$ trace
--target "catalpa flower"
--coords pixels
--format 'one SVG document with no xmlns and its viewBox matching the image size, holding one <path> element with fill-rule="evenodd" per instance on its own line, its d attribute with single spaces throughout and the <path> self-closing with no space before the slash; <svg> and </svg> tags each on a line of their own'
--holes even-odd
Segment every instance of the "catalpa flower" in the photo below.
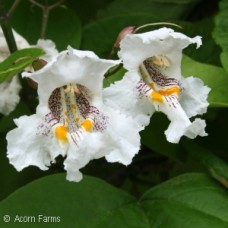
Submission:
<svg viewBox="0 0 228 228">
<path fill-rule="evenodd" d="M 178 143 L 181 136 L 185 135 L 190 138 L 194 138 L 198 135 L 203 136 L 207 135 L 204 129 L 206 125 L 204 120 L 197 118 L 191 122 L 189 118 L 199 114 L 205 113 L 208 105 L 207 98 L 210 89 L 204 85 L 200 79 L 192 77 L 184 78 L 181 73 L 181 68 L 182 50 L 190 44 L 195 43 L 198 48 L 201 44 L 201 37 L 190 38 L 182 34 L 167 28 L 161 28 L 161 29 L 141 34 L 129 34 L 121 41 L 118 55 L 122 59 L 124 68 L 128 71 L 122 80 L 117 82 L 110 87 L 105 89 L 106 102 L 114 107 L 119 109 L 126 114 L 133 117 L 135 121 L 141 125 L 142 129 L 149 124 L 151 115 L 156 111 L 164 112 L 171 122 L 168 128 L 165 132 L 168 141 L 174 143 Z"/>
<path fill-rule="evenodd" d="M 7 115 L 12 111 L 14 110 L 20 99 L 19 94 L 21 87 L 19 80 L 17 75 L 10 80 L 5 81 L 0 84 L 0 113 Z M 0 62 L 7 58 L 10 54 L 2 29 L 0 27 Z M 13 29 L 13 32 L 18 49 L 21 49 L 29 47 L 29 45 L 27 41 L 15 31 Z"/>
<path fill-rule="evenodd" d="M 32 73 L 25 73 L 22 75 L 30 78 L 38 83 L 38 87 L 39 103 L 36 114 L 29 116 L 23 116 L 15 120 L 17 128 L 8 133 L 7 137 L 8 143 L 8 156 L 10 163 L 14 165 L 18 171 L 30 165 L 38 166 L 41 170 L 46 170 L 51 163 L 54 163 L 57 156 L 61 155 L 65 158 L 64 163 L 64 167 L 67 172 L 67 179 L 71 181 L 78 181 L 83 177 L 79 170 L 83 167 L 92 159 L 96 159 L 105 156 L 108 161 L 113 162 L 120 162 L 126 165 L 130 163 L 134 154 L 138 153 L 140 142 L 138 132 L 137 125 L 133 120 L 103 104 L 102 88 L 103 86 L 103 75 L 109 68 L 119 63 L 119 61 L 107 60 L 100 59 L 92 52 L 75 50 L 69 47 L 69 50 L 61 52 L 39 71 Z"/>
</svg>

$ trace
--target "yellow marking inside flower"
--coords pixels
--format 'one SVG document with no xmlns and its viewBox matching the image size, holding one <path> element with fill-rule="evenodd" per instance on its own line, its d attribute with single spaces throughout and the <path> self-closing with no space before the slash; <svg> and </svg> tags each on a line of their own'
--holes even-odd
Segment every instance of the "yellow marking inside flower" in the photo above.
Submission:
<svg viewBox="0 0 228 228">
<path fill-rule="evenodd" d="M 149 86 L 153 89 L 155 89 L 155 85 L 152 81 L 150 84 L 149 82 Z"/>
<path fill-rule="evenodd" d="M 71 104 L 71 108 L 74 110 L 76 110 L 76 104 Z"/>
<path fill-rule="evenodd" d="M 168 96 L 173 94 L 178 95 L 180 91 L 179 87 L 175 86 L 164 90 L 159 90 L 158 93 L 164 96 Z"/>
<path fill-rule="evenodd" d="M 55 135 L 57 139 L 61 141 L 66 142 L 68 141 L 67 136 L 67 127 L 62 125 L 63 126 L 60 126 L 56 127 L 55 131 Z"/>
<path fill-rule="evenodd" d="M 76 117 L 75 121 L 78 123 L 80 120 L 80 118 L 78 117 Z"/>
<path fill-rule="evenodd" d="M 163 103 L 164 100 L 163 95 L 160 94 L 154 91 L 152 91 L 151 96 L 152 101 L 159 102 L 159 103 Z"/>
<path fill-rule="evenodd" d="M 92 130 L 93 126 L 93 122 L 90 120 L 88 119 L 84 121 L 81 125 L 81 127 L 82 127 L 86 130 L 84 131 L 90 132 Z"/>
</svg>

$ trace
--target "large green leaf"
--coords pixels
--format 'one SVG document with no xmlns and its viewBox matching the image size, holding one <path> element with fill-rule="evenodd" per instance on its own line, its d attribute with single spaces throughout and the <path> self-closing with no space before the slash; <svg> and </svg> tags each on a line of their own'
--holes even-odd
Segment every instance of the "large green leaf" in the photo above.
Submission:
<svg viewBox="0 0 228 228">
<path fill-rule="evenodd" d="M 0 227 L 24 227 L 25 223 L 14 223 L 13 221 L 16 215 L 26 215 L 35 216 L 37 222 L 29 225 L 29 227 L 39 227 L 46 224 L 42 221 L 38 222 L 39 215 L 52 216 L 60 216 L 60 222 L 52 223 L 53 227 L 81 227 L 85 228 L 116 227 L 127 227 L 148 228 L 148 222 L 142 210 L 136 206 L 136 199 L 126 193 L 111 186 L 100 180 L 94 178 L 86 177 L 79 183 L 73 183 L 65 180 L 65 175 L 60 174 L 60 175 L 49 176 L 34 182 L 17 191 L 0 204 Z M 3 215 L 10 215 L 12 220 L 7 224 L 2 221 Z"/>
<path fill-rule="evenodd" d="M 187 76 L 191 76 L 192 75 L 196 77 L 201 78 L 204 82 L 205 84 L 211 88 L 211 91 L 208 99 L 211 106 L 224 107 L 228 107 L 228 74 L 220 67 L 215 66 L 207 64 L 203 64 L 195 61 L 185 56 L 184 56 L 182 65 L 182 69 L 183 75 Z"/>
<path fill-rule="evenodd" d="M 218 180 L 225 186 L 228 188 L 228 163 L 225 162 L 225 161 L 218 157 L 209 150 L 192 141 L 188 140 L 184 140 L 183 142 L 183 146 L 184 146 L 186 151 L 188 151 L 189 156 L 195 160 L 198 160 L 201 164 L 205 165 L 214 177 Z"/>
<path fill-rule="evenodd" d="M 115 16 L 107 18 L 103 18 L 94 22 L 92 22 L 86 26 L 85 26 L 83 34 L 82 47 L 82 49 L 88 50 L 92 50 L 93 51 L 100 56 L 106 58 L 108 57 L 112 49 L 112 47 L 120 31 L 124 28 L 128 26 L 132 26 L 133 25 L 138 26 L 143 24 L 157 21 L 157 18 L 150 14 L 134 13 L 135 14 L 130 14 L 119 16 Z"/>
<path fill-rule="evenodd" d="M 187 18 L 187 17 L 189 13 L 192 9 L 200 0 L 160 0 L 162 1 L 154 0 L 145 0 L 141 1 L 135 0 L 115 0 L 108 6 L 106 10 L 101 11 L 98 15 L 100 17 L 106 17 L 120 15 L 125 15 L 131 13 L 145 13 L 159 16 L 160 20 L 177 19 L 183 18 L 181 19 Z"/>
<path fill-rule="evenodd" d="M 201 174 L 185 174 L 170 180 L 150 190 L 143 195 L 141 199 L 141 206 L 145 211 L 150 222 L 150 227 L 160 228 L 167 227 L 180 228 L 184 227 L 193 228 L 223 228 L 228 227 L 228 194 L 227 190 L 222 188 L 208 176 Z"/>
<path fill-rule="evenodd" d="M 0 83 L 6 80 L 23 71 L 25 67 L 26 67 L 31 64 L 34 60 L 44 54 L 44 52 L 42 49 L 36 48 L 27 48 L 25 49 L 19 50 L 15 52 L 7 58 L 2 62 L 0 64 Z"/>
<path fill-rule="evenodd" d="M 199 50 L 196 51 L 195 45 L 190 45 L 182 51 L 186 54 L 195 60 L 199 61 L 200 62 L 221 66 L 220 60 L 219 56 L 221 51 L 220 47 L 216 44 L 211 32 L 214 28 L 214 23 L 213 19 L 215 19 L 211 17 L 198 21 L 190 22 L 182 21 L 175 22 L 179 25 L 184 29 L 178 31 L 190 37 L 201 36 L 202 38 L 202 45 Z"/>
<path fill-rule="evenodd" d="M 169 226 L 175 228 L 181 227 L 196 228 L 212 227 L 220 228 L 228 226 L 228 194 L 226 190 L 217 183 L 207 176 L 203 174 L 187 174 L 177 177 L 155 187 L 145 193 L 137 203 L 135 198 L 119 189 L 115 188 L 104 182 L 98 179 L 90 177 L 86 177 L 79 183 L 66 182 L 64 174 L 57 174 L 37 180 L 23 187 L 4 200 L 0 204 L 0 227 L 39 227 L 47 225 L 47 227 L 62 227 L 105 228 L 113 227 L 134 228 L 161 228 Z M 45 216 L 52 216 L 52 222 L 44 223 Z M 17 221 L 20 217 L 24 219 L 30 219 L 29 223 Z M 10 222 L 4 222 L 4 215 L 10 216 Z"/>
<path fill-rule="evenodd" d="M 228 1 L 226 0 L 221 0 L 219 6 L 220 10 L 215 19 L 215 22 L 216 26 L 213 33 L 216 41 L 221 47 L 222 48 L 221 59 L 222 64 L 228 73 L 228 70 L 228 29 L 227 25 L 228 21 Z"/>
</svg>

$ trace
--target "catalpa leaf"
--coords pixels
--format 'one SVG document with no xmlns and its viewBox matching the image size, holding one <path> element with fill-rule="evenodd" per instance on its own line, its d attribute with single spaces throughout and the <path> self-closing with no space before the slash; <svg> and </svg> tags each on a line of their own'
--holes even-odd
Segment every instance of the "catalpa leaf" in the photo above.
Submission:
<svg viewBox="0 0 228 228">
<path fill-rule="evenodd" d="M 35 59 L 45 54 L 43 50 L 38 48 L 25 48 L 27 49 L 22 49 L 17 51 L 12 54 L 2 62 L 0 64 L 0 83 L 5 82 L 3 81 L 8 80 L 10 79 L 15 75 L 22 72 L 24 69 L 25 68 L 31 64 Z"/>
</svg>

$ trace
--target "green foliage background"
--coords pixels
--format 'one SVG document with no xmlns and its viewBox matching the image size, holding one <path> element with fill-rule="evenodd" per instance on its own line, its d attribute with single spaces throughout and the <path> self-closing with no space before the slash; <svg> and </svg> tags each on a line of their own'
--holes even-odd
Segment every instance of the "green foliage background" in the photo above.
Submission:
<svg viewBox="0 0 228 228">
<path fill-rule="evenodd" d="M 34 167 L 29 167 L 19 173 L 10 165 L 6 155 L 6 143 L 5 136 L 7 132 L 15 127 L 13 119 L 25 114 L 29 115 L 34 112 L 37 103 L 36 91 L 25 85 L 21 95 L 21 102 L 9 116 L 0 116 L 0 227 L 40 227 L 44 225 L 48 227 L 81 227 L 86 228 L 105 227 L 165 228 L 169 226 L 175 228 L 183 227 L 194 228 L 217 228 L 228 227 L 228 142 L 227 138 L 228 120 L 228 26 L 228 0 L 209 1 L 205 0 L 96 0 L 65 0 L 61 6 L 54 9 L 50 12 L 47 28 L 46 38 L 52 39 L 56 44 L 59 51 L 65 49 L 68 45 L 83 50 L 91 50 L 101 57 L 107 58 L 118 34 L 124 27 L 132 25 L 138 26 L 153 22 L 170 22 L 181 25 L 184 29 L 174 29 L 190 36 L 202 35 L 203 45 L 197 50 L 193 47 L 188 47 L 184 52 L 182 70 L 184 77 L 193 75 L 202 79 L 212 90 L 209 96 L 210 107 L 207 113 L 202 117 L 206 118 L 208 137 L 191 140 L 183 137 L 178 145 L 168 143 L 165 138 L 164 133 L 169 121 L 162 113 L 156 113 L 152 118 L 151 124 L 141 134 L 142 147 L 132 164 L 127 167 L 119 164 L 111 164 L 102 159 L 92 161 L 81 171 L 86 175 L 81 183 L 70 183 L 65 180 L 61 159 L 46 172 L 41 171 Z M 22 0 L 10 19 L 12 27 L 27 39 L 30 44 L 35 44 L 40 36 L 42 16 L 42 11 L 27 0 Z M 3 222 L 3 216 L 7 214 L 13 218 L 17 215 L 55 215 L 61 217 L 61 222 L 53 224 L 33 223 L 27 224 L 23 223 Z M 125 72 L 121 70 L 111 78 L 105 79 L 104 84 L 106 87 L 112 82 L 121 78 Z M 4 65 L 0 65 L 0 71 L 1 79 L 12 76 L 11 71 L 5 71 Z M 2 1 L 6 10 L 13 4 L 13 0 Z M 18 69 L 22 69 L 27 62 L 19 62 Z M 49 5 L 57 0 L 48 0 Z M 146 30 L 159 28 L 155 26 Z M 46 1 L 37 1 L 43 3 Z"/>
</svg>

